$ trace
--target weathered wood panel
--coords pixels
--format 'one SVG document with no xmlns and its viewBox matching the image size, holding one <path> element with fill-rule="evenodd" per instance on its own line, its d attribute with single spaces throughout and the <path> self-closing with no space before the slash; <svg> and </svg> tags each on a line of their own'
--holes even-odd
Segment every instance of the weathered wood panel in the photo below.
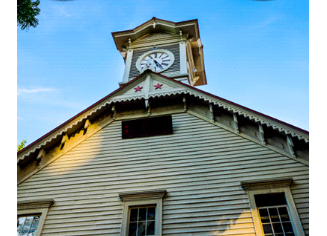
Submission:
<svg viewBox="0 0 327 236">
<path fill-rule="evenodd" d="M 163 201 L 163 235 L 255 235 L 247 194 L 240 186 L 241 181 L 285 176 L 293 177 L 294 183 L 291 188 L 292 194 L 306 234 L 309 235 L 308 184 L 308 167 L 296 161 L 207 122 L 186 113 L 173 115 L 174 134 L 147 138 L 121 139 L 121 123 L 117 121 L 112 123 L 18 186 L 18 199 L 23 200 L 33 197 L 51 197 L 56 201 L 49 211 L 43 230 L 42 235 L 119 235 L 122 215 L 122 203 L 118 198 L 119 192 L 153 189 L 167 189 L 167 195 Z"/>
</svg>

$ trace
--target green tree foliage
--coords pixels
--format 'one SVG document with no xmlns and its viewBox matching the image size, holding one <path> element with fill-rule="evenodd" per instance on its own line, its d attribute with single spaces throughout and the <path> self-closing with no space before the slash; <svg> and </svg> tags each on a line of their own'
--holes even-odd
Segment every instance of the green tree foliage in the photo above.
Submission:
<svg viewBox="0 0 327 236">
<path fill-rule="evenodd" d="M 39 14 L 40 10 L 38 7 L 40 0 L 32 1 L 34 0 L 17 0 L 17 25 L 21 27 L 22 30 L 27 29 L 31 26 L 35 27 L 39 24 L 37 18 L 35 17 Z"/>
<path fill-rule="evenodd" d="M 17 152 L 18 152 L 24 148 L 26 143 L 26 140 L 22 140 L 21 142 L 17 147 Z"/>
</svg>

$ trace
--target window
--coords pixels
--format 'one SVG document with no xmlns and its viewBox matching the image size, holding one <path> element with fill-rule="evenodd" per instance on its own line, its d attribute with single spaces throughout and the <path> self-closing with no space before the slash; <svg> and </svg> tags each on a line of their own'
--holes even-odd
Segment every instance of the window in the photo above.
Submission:
<svg viewBox="0 0 327 236">
<path fill-rule="evenodd" d="M 242 182 L 241 185 L 247 191 L 248 195 L 253 219 L 257 236 L 304 236 L 304 232 L 299 218 L 289 186 L 291 185 L 293 179 L 287 178 L 277 179 L 269 179 L 261 181 L 250 181 Z"/>
<path fill-rule="evenodd" d="M 169 116 L 165 116 L 149 118 L 135 119 L 137 120 L 122 121 L 122 139 L 141 137 L 153 136 L 160 135 L 171 134 L 173 133 L 172 124 L 172 118 L 170 114 Z"/>
<path fill-rule="evenodd" d="M 287 208 L 287 204 L 284 193 L 276 193 L 272 194 L 264 194 L 254 195 L 256 205 L 258 209 L 261 222 L 265 236 L 279 235 L 290 236 L 294 236 L 294 233 Z"/>
<path fill-rule="evenodd" d="M 23 201 L 17 202 L 17 236 L 40 236 L 47 213 L 50 206 L 54 203 L 53 199 L 44 199 L 40 200 L 35 200 Z"/>
<path fill-rule="evenodd" d="M 18 217 L 17 228 L 17 236 L 27 236 L 25 235 L 31 236 L 35 236 L 39 223 L 40 219 L 40 215 L 28 216 L 20 216 Z"/>
<path fill-rule="evenodd" d="M 121 236 L 140 236 L 138 235 L 147 236 L 161 236 L 162 226 L 162 199 L 166 194 L 166 190 L 155 190 L 151 191 L 138 192 L 120 193 L 119 196 L 123 203 L 123 215 L 121 232 Z"/>
<path fill-rule="evenodd" d="M 144 236 L 151 235 L 155 235 L 155 214 L 156 206 L 143 206 L 141 207 L 132 207 L 130 208 L 129 217 L 129 227 L 128 234 L 129 236 L 144 235 Z"/>
</svg>

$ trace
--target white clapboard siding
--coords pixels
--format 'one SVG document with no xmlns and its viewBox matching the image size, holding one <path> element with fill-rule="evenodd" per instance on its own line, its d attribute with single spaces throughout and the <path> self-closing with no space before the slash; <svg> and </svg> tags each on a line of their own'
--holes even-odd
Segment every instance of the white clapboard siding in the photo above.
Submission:
<svg viewBox="0 0 327 236">
<path fill-rule="evenodd" d="M 123 205 L 118 196 L 119 192 L 158 189 L 167 189 L 167 194 L 163 200 L 163 235 L 233 235 L 254 236 L 255 234 L 247 193 L 240 186 L 240 181 L 282 177 L 292 177 L 295 184 L 290 187 L 305 233 L 309 234 L 308 183 L 308 167 L 290 158 L 191 115 L 187 113 L 173 115 L 174 134 L 121 140 L 121 121 L 116 121 L 107 126 L 19 185 L 17 189 L 18 200 L 25 200 L 32 197 L 41 198 L 53 198 L 55 202 L 50 208 L 41 235 L 119 235 L 120 231 Z"/>
</svg>

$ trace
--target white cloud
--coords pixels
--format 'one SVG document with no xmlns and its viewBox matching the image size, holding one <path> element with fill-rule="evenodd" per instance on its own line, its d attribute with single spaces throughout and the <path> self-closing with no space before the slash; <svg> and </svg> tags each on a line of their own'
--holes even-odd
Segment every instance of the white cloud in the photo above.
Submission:
<svg viewBox="0 0 327 236">
<path fill-rule="evenodd" d="M 23 89 L 18 89 L 17 91 L 17 95 L 28 94 L 33 94 L 43 92 L 51 92 L 56 91 L 56 89 L 50 88 L 39 88 L 31 89 L 21 88 Z"/>
<path fill-rule="evenodd" d="M 272 16 L 267 18 L 266 19 L 255 24 L 249 27 L 250 30 L 260 29 L 266 27 L 271 24 L 279 20 L 280 20 L 280 18 L 276 16 Z"/>
<path fill-rule="evenodd" d="M 60 5 L 52 5 L 52 6 L 56 13 L 58 13 L 57 15 L 65 16 L 66 17 L 70 17 L 71 15 L 72 14 L 68 13 L 67 7 Z"/>
</svg>

